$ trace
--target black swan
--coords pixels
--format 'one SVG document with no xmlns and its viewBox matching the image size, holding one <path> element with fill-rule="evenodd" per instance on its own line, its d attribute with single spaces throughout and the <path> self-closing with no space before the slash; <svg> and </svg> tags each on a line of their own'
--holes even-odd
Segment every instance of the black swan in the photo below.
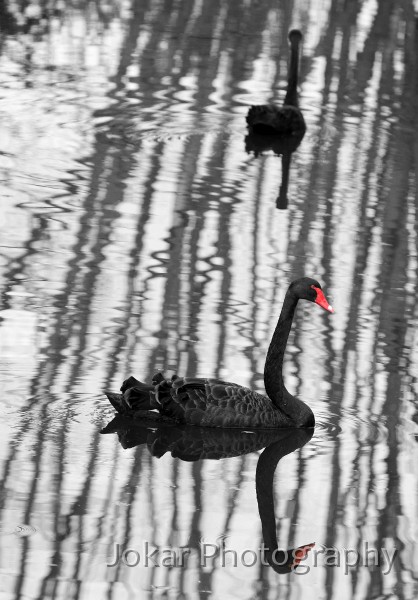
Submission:
<svg viewBox="0 0 418 600">
<path fill-rule="evenodd" d="M 212 427 L 235 428 L 287 428 L 291 427 L 306 428 L 314 427 L 315 423 L 313 412 L 304 402 L 293 397 L 285 388 L 282 376 L 282 368 L 284 353 L 294 314 L 299 299 L 305 299 L 315 303 L 332 313 L 333 309 L 325 298 L 320 285 L 316 280 L 304 277 L 293 281 L 287 290 L 280 316 L 268 350 L 264 372 L 264 380 L 267 397 L 237 384 L 209 378 L 194 378 L 174 376 L 166 380 L 160 372 L 153 377 L 151 385 L 143 383 L 131 377 L 124 381 L 121 388 L 122 394 L 107 393 L 108 399 L 119 413 L 135 418 L 148 418 L 179 423 Z"/>
<path fill-rule="evenodd" d="M 264 449 L 258 460 L 256 472 L 256 490 L 259 513 L 261 521 L 264 545 L 262 549 L 263 557 L 276 572 L 281 574 L 290 573 L 305 557 L 314 544 L 307 544 L 294 549 L 278 550 L 273 489 L 274 474 L 278 463 L 282 458 L 306 444 L 312 438 L 313 429 L 301 429 L 297 430 L 275 429 L 248 431 L 179 425 L 163 422 L 155 423 L 133 420 L 118 414 L 100 433 L 104 434 L 116 433 L 123 449 L 146 445 L 152 457 L 160 458 L 168 452 L 175 458 L 189 462 L 204 460 L 217 460 L 235 457 Z"/>
<path fill-rule="evenodd" d="M 256 476 L 256 489 L 258 506 L 262 527 L 264 546 L 264 557 L 272 568 L 278 573 L 283 574 L 288 573 L 298 566 L 315 544 L 311 543 L 293 549 L 279 550 L 277 542 L 273 487 L 274 475 L 278 462 L 285 456 L 305 445 L 312 438 L 312 430 L 283 431 L 284 436 L 280 439 L 274 442 L 264 449 L 257 463 Z"/>
<path fill-rule="evenodd" d="M 303 36 L 299 30 L 291 30 L 288 37 L 291 45 L 289 70 L 288 79 L 288 87 L 283 106 L 279 107 L 272 105 L 260 105 L 252 106 L 249 110 L 246 119 L 250 134 L 272 135 L 279 136 L 297 136 L 299 144 L 307 128 L 302 113 L 298 106 L 297 88 L 298 76 L 299 54 L 299 46 Z"/>
</svg>

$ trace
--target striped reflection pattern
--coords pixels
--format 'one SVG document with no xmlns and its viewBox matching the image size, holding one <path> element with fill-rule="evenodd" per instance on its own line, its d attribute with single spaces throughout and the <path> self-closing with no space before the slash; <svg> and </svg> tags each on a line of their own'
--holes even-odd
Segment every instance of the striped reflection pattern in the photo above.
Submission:
<svg viewBox="0 0 418 600">
<path fill-rule="evenodd" d="M 141 0 L 84 2 L 4 1 L 0 8 L 0 176 L 1 180 L 0 261 L 0 378 L 2 390 L 0 433 L 0 577 L 4 600 L 170 598 L 259 599 L 315 597 L 412 600 L 417 597 L 418 416 L 417 259 L 418 79 L 417 5 L 411 0 L 299 1 Z M 192 377 L 208 376 L 235 381 L 262 392 L 264 358 L 289 281 L 306 274 L 320 280 L 336 313 L 331 319 L 314 307 L 298 308 L 284 367 L 288 390 L 311 405 L 319 425 L 308 444 L 283 458 L 275 471 L 274 492 L 278 543 L 283 549 L 315 541 L 316 547 L 397 550 L 390 573 L 380 566 L 329 567 L 307 555 L 308 573 L 279 575 L 267 565 L 222 564 L 219 558 L 201 565 L 201 541 L 242 552 L 260 548 L 262 535 L 255 490 L 255 472 L 260 450 L 225 459 L 186 462 L 167 454 L 158 459 L 143 445 L 123 450 L 115 435 L 99 435 L 114 414 L 104 395 L 131 374 L 148 381 L 156 370 Z M 258 157 L 245 153 L 245 116 L 250 105 L 283 101 L 287 82 L 288 30 L 298 26 L 304 35 L 300 80 L 300 103 L 307 125 L 307 133 L 291 160 L 287 212 L 275 209 L 281 181 L 281 159 L 270 152 Z M 190 549 L 185 567 L 107 565 L 117 545 L 142 552 L 144 541 L 157 548 Z"/>
</svg>

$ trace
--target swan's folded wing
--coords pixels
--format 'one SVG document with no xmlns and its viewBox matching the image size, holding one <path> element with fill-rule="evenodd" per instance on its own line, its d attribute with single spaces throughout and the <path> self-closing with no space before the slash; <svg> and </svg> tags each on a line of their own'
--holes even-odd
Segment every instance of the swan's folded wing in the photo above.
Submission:
<svg viewBox="0 0 418 600">
<path fill-rule="evenodd" d="M 157 400 L 160 405 L 160 412 L 180 422 L 186 422 L 198 425 L 207 425 L 227 427 L 242 427 L 249 426 L 254 420 L 254 415 L 273 411 L 273 406 L 270 399 L 247 388 L 217 379 L 189 378 L 185 377 L 171 380 L 165 380 L 158 385 L 156 396 Z"/>
<path fill-rule="evenodd" d="M 172 386 L 173 390 L 180 391 L 188 388 L 197 389 L 206 389 L 206 385 L 212 385 L 219 384 L 225 386 L 231 386 L 240 387 L 233 383 L 227 382 L 223 380 L 212 378 L 202 378 L 182 377 L 178 377 L 172 381 Z"/>
</svg>

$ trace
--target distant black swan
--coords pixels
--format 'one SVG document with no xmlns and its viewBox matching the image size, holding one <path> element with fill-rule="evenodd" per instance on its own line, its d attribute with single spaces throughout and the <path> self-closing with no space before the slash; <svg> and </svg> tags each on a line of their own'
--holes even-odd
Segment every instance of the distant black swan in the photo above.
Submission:
<svg viewBox="0 0 418 600">
<path fill-rule="evenodd" d="M 264 380 L 267 397 L 240 385 L 215 379 L 179 377 L 175 376 L 166 380 L 160 372 L 153 377 L 152 385 L 143 383 L 132 377 L 124 381 L 121 388 L 122 394 L 107 393 L 108 399 L 119 413 L 135 418 L 145 418 L 148 411 L 157 410 L 161 419 L 181 423 L 212 427 L 235 428 L 285 428 L 292 427 L 305 428 L 314 427 L 315 423 L 313 412 L 304 402 L 293 397 L 285 388 L 282 376 L 282 368 L 284 353 L 298 299 L 304 299 L 316 303 L 329 312 L 335 312 L 326 299 L 318 282 L 309 278 L 301 278 L 292 282 L 287 291 L 279 319 L 268 350 L 264 373 Z M 155 413 L 149 413 L 150 418 L 155 418 Z"/>
<path fill-rule="evenodd" d="M 291 47 L 288 80 L 288 87 L 283 106 L 279 107 L 272 105 L 260 105 L 252 106 L 249 110 L 246 119 L 250 134 L 285 136 L 293 135 L 299 137 L 298 144 L 305 133 L 306 127 L 302 113 L 298 106 L 297 88 L 298 76 L 299 54 L 299 46 L 303 36 L 299 30 L 291 30 L 289 33 L 289 39 Z"/>
</svg>

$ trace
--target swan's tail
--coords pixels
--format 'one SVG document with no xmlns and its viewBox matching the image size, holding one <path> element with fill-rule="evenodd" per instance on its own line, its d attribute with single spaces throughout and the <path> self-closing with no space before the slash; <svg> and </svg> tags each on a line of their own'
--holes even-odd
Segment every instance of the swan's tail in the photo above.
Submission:
<svg viewBox="0 0 418 600">
<path fill-rule="evenodd" d="M 275 107 L 267 105 L 254 105 L 256 106 L 251 106 L 246 117 L 246 121 L 250 132 L 265 135 L 278 133 L 275 131 L 277 118 Z"/>
<path fill-rule="evenodd" d="M 122 383 L 121 390 L 122 393 L 106 393 L 109 400 L 112 405 L 120 414 L 138 417 L 144 417 L 144 411 L 153 411 L 158 410 L 161 415 L 172 419 L 181 418 L 184 412 L 178 403 L 172 401 L 172 393 L 174 388 L 176 396 L 178 393 L 177 386 L 185 380 L 174 375 L 169 379 L 165 379 L 162 373 L 158 372 L 153 376 L 151 384 L 147 384 L 140 381 L 131 376 Z M 154 418 L 156 413 L 152 413 Z M 179 415 L 176 414 L 180 411 Z"/>
<path fill-rule="evenodd" d="M 155 385 L 151 385 L 143 383 L 131 376 L 122 383 L 120 394 L 108 392 L 106 394 L 113 407 L 121 414 L 127 414 L 138 411 L 151 410 L 159 407 L 155 399 Z"/>
<path fill-rule="evenodd" d="M 121 394 L 116 393 L 106 392 L 106 395 L 109 401 L 112 405 L 118 412 L 122 412 L 121 408 L 122 408 L 123 395 Z"/>
</svg>

